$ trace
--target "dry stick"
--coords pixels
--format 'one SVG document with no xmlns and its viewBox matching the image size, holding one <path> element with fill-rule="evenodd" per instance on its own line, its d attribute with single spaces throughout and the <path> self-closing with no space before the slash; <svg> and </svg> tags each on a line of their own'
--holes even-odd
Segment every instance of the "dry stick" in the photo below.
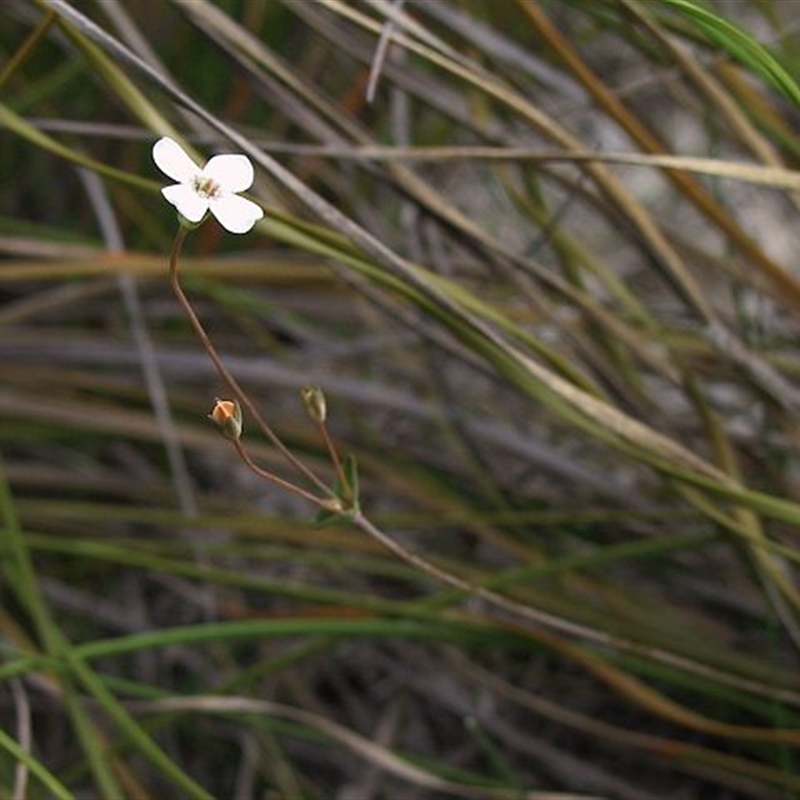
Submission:
<svg viewBox="0 0 800 800">
<path fill-rule="evenodd" d="M 265 421 L 255 405 L 224 364 L 207 334 L 180 285 L 178 266 L 178 260 L 182 245 L 189 230 L 181 226 L 175 237 L 170 256 L 170 284 L 173 292 L 190 321 L 195 332 L 221 377 L 239 401 L 249 412 L 270 442 L 287 461 L 327 495 L 332 495 L 331 491 L 319 478 L 294 455 L 288 449 Z"/>
</svg>

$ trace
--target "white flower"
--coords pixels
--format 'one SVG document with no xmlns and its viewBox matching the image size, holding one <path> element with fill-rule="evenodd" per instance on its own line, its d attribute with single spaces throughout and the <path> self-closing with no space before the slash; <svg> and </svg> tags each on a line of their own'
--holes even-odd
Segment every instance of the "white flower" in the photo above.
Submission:
<svg viewBox="0 0 800 800">
<path fill-rule="evenodd" d="M 255 177 L 251 161 L 244 154 L 214 155 L 203 168 L 199 167 L 178 143 L 165 136 L 153 145 L 153 159 L 160 170 L 178 183 L 161 189 L 162 194 L 178 211 L 184 218 L 193 223 L 199 223 L 209 210 L 223 227 L 233 233 L 245 233 L 251 230 L 256 221 L 263 217 L 263 211 L 257 204 L 236 194 L 250 188 Z"/>
</svg>

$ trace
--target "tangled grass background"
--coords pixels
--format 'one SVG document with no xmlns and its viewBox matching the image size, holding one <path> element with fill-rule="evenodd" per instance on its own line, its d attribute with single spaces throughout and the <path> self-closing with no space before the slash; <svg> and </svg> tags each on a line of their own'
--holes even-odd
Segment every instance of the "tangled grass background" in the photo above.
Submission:
<svg viewBox="0 0 800 800">
<path fill-rule="evenodd" d="M 798 12 L 795 3 L 674 0 L 170 0 L 5 0 L 0 5 L 0 653 L 0 796 L 4 798 L 613 798 L 788 798 L 800 795 L 800 589 L 797 578 L 800 507 L 800 365 Z M 257 479 L 206 418 L 224 385 L 171 293 L 167 276 L 176 215 L 162 198 L 150 147 L 166 134 L 198 155 L 242 151 L 253 161 L 264 218 L 247 237 L 230 236 L 211 220 L 189 235 L 182 255 L 183 288 L 225 362 L 289 450 L 332 485 L 335 477 L 325 445 L 298 395 L 310 383 L 326 392 L 330 436 L 359 466 L 361 507 L 369 524 L 314 525 L 314 506 Z M 298 477 L 245 413 L 243 443 L 260 467 L 295 481 Z"/>
</svg>

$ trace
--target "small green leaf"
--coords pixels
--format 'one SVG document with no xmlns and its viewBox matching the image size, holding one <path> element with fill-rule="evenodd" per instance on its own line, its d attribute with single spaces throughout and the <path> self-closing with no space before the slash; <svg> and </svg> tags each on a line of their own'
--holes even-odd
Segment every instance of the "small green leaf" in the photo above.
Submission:
<svg viewBox="0 0 800 800">
<path fill-rule="evenodd" d="M 345 458 L 343 464 L 344 475 L 347 482 L 347 486 L 342 488 L 342 493 L 338 492 L 338 487 L 333 488 L 336 493 L 346 504 L 350 508 L 358 511 L 359 503 L 359 482 L 357 464 L 355 458 L 352 454 L 348 454 Z"/>
<path fill-rule="evenodd" d="M 352 521 L 355 515 L 355 511 L 349 510 L 348 511 L 336 512 L 325 510 L 321 510 L 314 521 L 314 528 L 320 528 L 329 527 L 335 525 L 343 525 L 348 522 Z"/>
<path fill-rule="evenodd" d="M 346 485 L 342 485 L 342 481 L 337 478 L 332 488 L 333 493 L 340 504 L 341 508 L 322 508 L 315 518 L 315 527 L 321 527 L 353 520 L 360 510 L 359 499 L 359 483 L 356 459 L 348 454 L 343 461 L 342 468 L 343 475 Z"/>
<path fill-rule="evenodd" d="M 343 517 L 347 516 L 343 512 L 326 509 L 321 509 L 315 518 L 314 523 L 315 527 L 320 528 L 329 526 L 343 522 Z"/>
</svg>

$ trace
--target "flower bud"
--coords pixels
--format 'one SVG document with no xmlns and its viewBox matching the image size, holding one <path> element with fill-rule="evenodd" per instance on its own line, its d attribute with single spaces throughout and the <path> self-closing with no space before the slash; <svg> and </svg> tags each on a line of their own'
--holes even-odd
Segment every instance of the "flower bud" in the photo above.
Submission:
<svg viewBox="0 0 800 800">
<path fill-rule="evenodd" d="M 242 432 L 242 416 L 240 404 L 235 400 L 224 400 L 217 398 L 213 409 L 208 417 L 216 424 L 223 436 L 232 441 L 238 441 Z"/>
<path fill-rule="evenodd" d="M 308 415 L 314 422 L 320 425 L 324 424 L 326 419 L 326 401 L 323 391 L 319 387 L 309 386 L 301 389 L 301 396 L 305 404 Z"/>
</svg>

